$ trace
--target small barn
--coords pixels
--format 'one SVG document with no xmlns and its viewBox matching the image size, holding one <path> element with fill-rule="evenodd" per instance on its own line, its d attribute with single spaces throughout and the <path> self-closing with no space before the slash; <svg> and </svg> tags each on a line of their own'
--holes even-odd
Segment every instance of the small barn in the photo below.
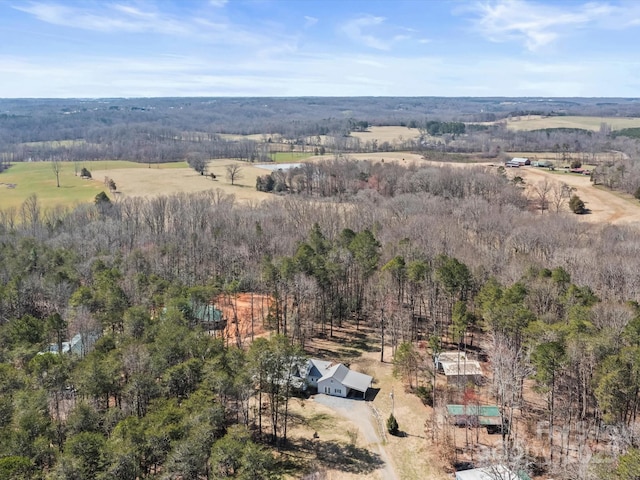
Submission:
<svg viewBox="0 0 640 480">
<path fill-rule="evenodd" d="M 518 167 L 527 166 L 531 164 L 531 163 L 530 159 L 522 157 L 515 157 L 505 163 L 508 166 L 514 167 Z"/>
<path fill-rule="evenodd" d="M 317 388 L 318 393 L 323 393 L 334 396 L 346 397 L 351 394 L 365 399 L 367 391 L 371 386 L 373 379 L 371 376 L 351 370 L 341 363 L 336 363 L 315 359 L 310 359 L 307 364 L 307 368 L 303 375 L 308 386 Z"/>
</svg>

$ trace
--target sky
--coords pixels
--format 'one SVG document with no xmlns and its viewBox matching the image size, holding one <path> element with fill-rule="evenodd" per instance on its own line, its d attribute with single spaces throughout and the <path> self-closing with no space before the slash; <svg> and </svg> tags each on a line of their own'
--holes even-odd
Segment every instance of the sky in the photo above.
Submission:
<svg viewBox="0 0 640 480">
<path fill-rule="evenodd" d="M 577 0 L 309 0 L 76 0 L 0 0 L 0 98 L 56 98 L 237 96 L 419 96 L 640 97 L 640 0 L 581 1 Z"/>
</svg>

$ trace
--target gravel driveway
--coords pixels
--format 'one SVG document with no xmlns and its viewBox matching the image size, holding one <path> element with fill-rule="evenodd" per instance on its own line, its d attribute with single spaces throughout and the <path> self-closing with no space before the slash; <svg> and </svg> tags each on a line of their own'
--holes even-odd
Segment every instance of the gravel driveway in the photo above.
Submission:
<svg viewBox="0 0 640 480">
<path fill-rule="evenodd" d="M 318 394 L 313 397 L 314 401 L 330 408 L 338 414 L 352 422 L 358 428 L 365 440 L 368 447 L 373 451 L 379 454 L 385 465 L 378 471 L 382 480 L 399 480 L 384 448 L 381 429 L 384 428 L 374 414 L 372 406 L 367 401 L 336 397 L 323 394 Z"/>
</svg>

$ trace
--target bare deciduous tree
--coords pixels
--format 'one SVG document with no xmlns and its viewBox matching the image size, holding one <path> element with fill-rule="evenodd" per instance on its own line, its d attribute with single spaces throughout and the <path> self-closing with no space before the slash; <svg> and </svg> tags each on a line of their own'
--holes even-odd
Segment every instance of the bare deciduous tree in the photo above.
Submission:
<svg viewBox="0 0 640 480">
<path fill-rule="evenodd" d="M 59 176 L 62 170 L 62 163 L 59 159 L 53 158 L 51 162 L 52 168 L 53 171 L 56 177 L 57 186 L 59 189 L 60 185 Z"/>
<path fill-rule="evenodd" d="M 232 185 L 234 185 L 236 180 L 238 180 L 243 177 L 242 176 L 242 168 L 240 165 L 233 163 L 235 164 L 227 165 L 226 170 L 227 176 L 230 181 Z"/>
<path fill-rule="evenodd" d="M 575 191 L 575 188 L 570 186 L 563 182 L 559 184 L 558 183 L 554 184 L 551 190 L 551 201 L 557 214 L 567 202 L 571 196 L 572 192 Z"/>
<path fill-rule="evenodd" d="M 538 199 L 541 212 L 543 214 L 548 207 L 548 198 L 549 194 L 552 189 L 552 186 L 546 178 L 544 181 L 538 182 L 538 184 L 533 187 L 534 192 Z"/>
</svg>

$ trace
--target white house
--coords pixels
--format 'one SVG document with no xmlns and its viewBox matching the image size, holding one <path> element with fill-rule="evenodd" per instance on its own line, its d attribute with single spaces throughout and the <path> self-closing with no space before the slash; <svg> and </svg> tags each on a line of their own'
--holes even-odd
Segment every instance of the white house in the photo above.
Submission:
<svg viewBox="0 0 640 480">
<path fill-rule="evenodd" d="M 357 393 L 364 399 L 367 391 L 371 386 L 373 379 L 371 376 L 351 370 L 341 363 L 334 363 L 317 359 L 310 359 L 307 364 L 306 372 L 302 372 L 308 386 L 317 388 L 318 393 L 323 393 L 334 396 L 347 397 L 352 391 Z"/>
</svg>

